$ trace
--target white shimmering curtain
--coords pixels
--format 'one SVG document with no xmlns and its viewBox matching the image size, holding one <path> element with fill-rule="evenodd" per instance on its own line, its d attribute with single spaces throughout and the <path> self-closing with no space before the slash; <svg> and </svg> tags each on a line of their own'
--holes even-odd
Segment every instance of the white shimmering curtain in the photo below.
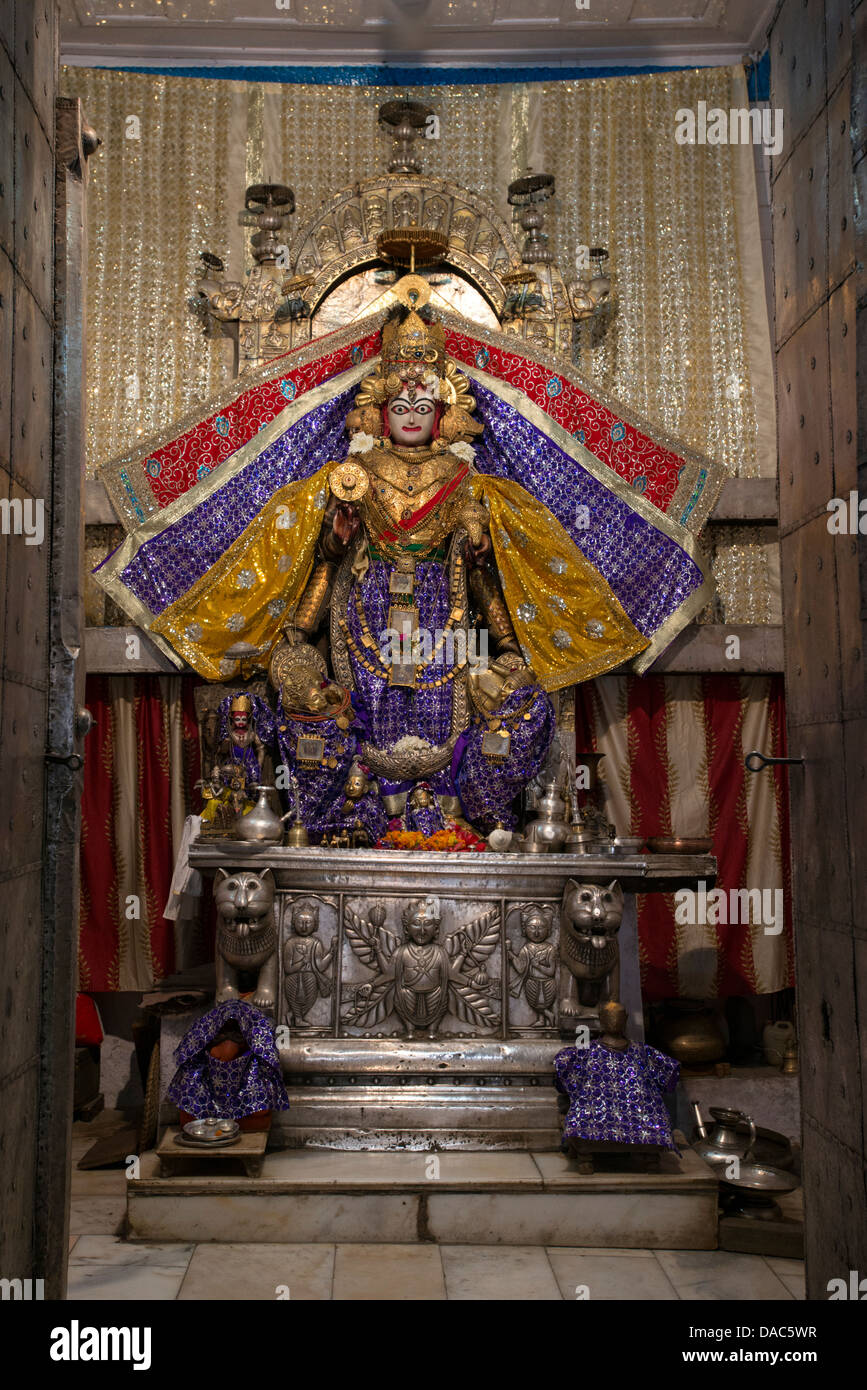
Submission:
<svg viewBox="0 0 867 1390">
<path fill-rule="evenodd" d="M 226 342 L 205 340 L 187 306 L 202 249 L 220 253 L 235 277 L 245 266 L 247 231 L 237 223 L 246 184 L 263 179 L 290 183 L 296 195 L 295 229 L 341 187 L 385 169 L 389 144 L 377 129 L 376 108 L 397 94 L 417 97 L 437 110 L 440 138 L 423 141 L 423 168 L 490 198 L 507 215 L 506 185 L 529 165 L 555 173 L 558 203 L 551 216 L 552 241 L 566 270 L 580 244 L 608 245 L 617 282 L 620 309 L 602 345 L 581 347 L 581 370 L 650 420 L 657 421 L 743 475 L 774 472 L 774 433 L 767 324 L 756 306 L 764 303 L 751 149 L 739 146 L 681 147 L 674 142 L 675 111 L 703 100 L 724 107 L 748 104 L 740 67 L 576 81 L 407 88 L 262 84 L 70 68 L 64 70 L 63 91 L 79 96 L 104 145 L 89 166 L 88 367 L 88 466 L 90 473 L 135 440 L 187 411 L 224 381 L 229 370 Z"/>
</svg>

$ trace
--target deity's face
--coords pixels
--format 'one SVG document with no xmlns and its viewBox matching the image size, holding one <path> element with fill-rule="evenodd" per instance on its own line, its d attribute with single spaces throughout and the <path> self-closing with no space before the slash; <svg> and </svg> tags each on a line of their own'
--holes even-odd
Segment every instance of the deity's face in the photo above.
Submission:
<svg viewBox="0 0 867 1390">
<path fill-rule="evenodd" d="M 327 688 L 323 688 L 321 683 L 317 677 L 311 677 L 309 681 L 305 681 L 298 691 L 297 696 L 293 693 L 289 700 L 291 707 L 313 713 L 320 713 L 327 707 Z"/>
<path fill-rule="evenodd" d="M 344 790 L 346 795 L 351 799 L 359 799 L 364 795 L 367 783 L 364 774 L 351 774 L 347 779 Z"/>
<path fill-rule="evenodd" d="M 434 940 L 438 930 L 438 922 L 434 920 L 422 919 L 424 920 L 412 920 L 407 927 L 407 935 L 414 944 L 424 945 Z"/>
<path fill-rule="evenodd" d="M 292 918 L 292 928 L 295 933 L 300 936 L 305 937 L 312 934 L 316 929 L 317 925 L 316 914 L 310 909 L 305 909 L 296 909 Z"/>
<path fill-rule="evenodd" d="M 230 726 L 233 732 L 242 733 L 249 729 L 251 721 L 251 714 L 246 711 L 238 710 L 231 712 L 230 719 Z"/>
<path fill-rule="evenodd" d="M 532 913 L 527 916 L 523 923 L 523 931 L 526 938 L 533 942 L 543 942 L 549 934 L 550 926 L 543 915 L 539 913 Z"/>
<path fill-rule="evenodd" d="M 407 937 L 415 944 L 424 945 L 434 940 L 438 933 L 440 921 L 438 913 L 434 908 L 434 904 L 429 900 L 421 900 L 414 905 L 411 911 L 404 916 L 404 924 Z"/>
<path fill-rule="evenodd" d="M 435 420 L 435 402 L 428 388 L 404 383 L 398 393 L 388 401 L 387 414 L 391 438 L 397 444 L 407 446 L 419 446 L 430 442 Z"/>
</svg>

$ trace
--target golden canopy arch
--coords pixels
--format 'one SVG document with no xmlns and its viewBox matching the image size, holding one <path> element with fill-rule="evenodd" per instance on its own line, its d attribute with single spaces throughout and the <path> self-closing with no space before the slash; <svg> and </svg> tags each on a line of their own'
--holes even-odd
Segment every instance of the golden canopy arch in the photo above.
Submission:
<svg viewBox="0 0 867 1390">
<path fill-rule="evenodd" d="M 492 204 L 472 191 L 431 174 L 380 174 L 341 190 L 317 210 L 297 232 L 289 249 L 289 265 L 310 314 L 293 322 L 292 345 L 312 337 L 315 314 L 328 296 L 343 280 L 383 260 L 376 242 L 381 233 L 398 228 L 417 227 L 439 233 L 449 240 L 440 265 L 454 270 L 484 297 L 504 331 L 512 332 L 569 356 L 573 318 L 564 281 L 556 266 L 546 267 L 543 301 L 535 311 L 513 313 L 517 275 L 528 270 L 522 261 L 521 249 L 508 224 Z"/>
</svg>

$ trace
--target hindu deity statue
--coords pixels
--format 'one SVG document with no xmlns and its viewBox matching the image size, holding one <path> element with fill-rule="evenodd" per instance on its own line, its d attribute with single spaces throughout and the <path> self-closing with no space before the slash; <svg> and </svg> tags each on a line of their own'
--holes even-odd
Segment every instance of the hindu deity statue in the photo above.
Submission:
<svg viewBox="0 0 867 1390">
<path fill-rule="evenodd" d="M 639 656 L 701 602 L 703 575 L 684 536 L 638 493 L 621 483 L 516 386 L 469 366 L 461 333 L 431 301 L 430 282 L 411 272 L 396 282 L 390 309 L 344 334 L 355 343 L 336 375 L 323 338 L 316 386 L 285 408 L 264 403 L 280 391 L 292 401 L 292 355 L 269 365 L 219 413 L 206 413 L 168 444 L 155 442 L 147 462 L 151 476 L 171 454 L 204 471 L 183 498 L 142 525 L 96 575 L 111 594 L 161 645 L 209 680 L 248 681 L 267 671 L 274 691 L 273 711 L 253 707 L 243 713 L 273 754 L 276 785 L 288 791 L 313 843 L 376 844 L 390 825 L 431 834 L 457 820 L 486 835 L 518 824 L 518 793 L 540 772 L 556 729 L 551 694 Z M 245 786 L 258 777 L 259 746 L 220 729 L 234 765 L 243 762 Z M 209 473 L 210 430 L 236 432 L 241 443 Z M 476 360 L 492 367 L 489 348 L 479 348 Z M 563 388 L 562 378 L 549 377 L 549 394 Z"/>
<path fill-rule="evenodd" d="M 202 818 L 205 823 L 221 829 L 230 827 L 237 815 L 246 813 L 254 803 L 253 789 L 261 783 L 262 768 L 267 748 L 273 729 L 273 718 L 267 706 L 258 696 L 239 693 L 227 697 L 221 702 L 218 713 L 218 729 L 212 766 L 206 768 L 202 786 L 205 803 Z"/>
<path fill-rule="evenodd" d="M 330 822 L 354 755 L 377 775 L 380 796 L 398 804 L 406 827 L 430 834 L 442 827 L 457 795 L 474 824 L 483 829 L 512 822 L 514 795 L 542 762 L 555 729 L 550 701 L 520 647 L 493 559 L 489 516 L 473 465 L 472 439 L 482 431 L 466 378 L 446 359 L 443 330 L 410 310 L 384 327 L 380 371 L 364 380 L 346 422 L 351 436 L 346 459 L 328 472 L 329 497 L 321 523 L 312 570 L 271 659 L 272 682 L 281 687 L 285 711 L 287 674 L 309 669 L 319 655 L 312 646 L 327 614 L 333 666 L 345 691 L 343 703 L 304 713 L 287 711 L 280 752 L 303 779 L 311 754 L 317 763 L 315 800 L 304 819 L 308 825 L 323 813 Z M 480 666 L 486 671 L 485 718 L 472 719 L 469 676 Z M 382 830 L 371 802 L 352 808 L 375 838 Z M 341 735 L 339 716 L 347 713 L 353 691 L 351 728 Z M 320 741 L 310 746 L 313 719 Z M 492 719 L 499 738 L 488 739 Z"/>
</svg>

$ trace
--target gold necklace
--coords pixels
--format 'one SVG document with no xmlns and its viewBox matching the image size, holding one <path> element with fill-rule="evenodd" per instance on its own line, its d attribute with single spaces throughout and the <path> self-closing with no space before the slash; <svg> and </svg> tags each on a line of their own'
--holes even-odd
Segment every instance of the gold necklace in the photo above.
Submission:
<svg viewBox="0 0 867 1390">
<path fill-rule="evenodd" d="M 389 681 L 392 673 L 381 660 L 378 647 L 363 618 L 359 619 L 363 624 L 362 648 L 356 641 L 345 618 L 341 614 L 337 619 L 348 648 L 361 666 L 371 674 L 378 676 L 385 681 Z M 452 667 L 445 675 L 422 683 L 419 679 L 426 666 L 433 663 L 433 652 L 430 663 L 415 664 L 415 676 L 419 689 L 431 689 L 444 686 L 456 678 L 467 664 L 466 656 Z"/>
</svg>

